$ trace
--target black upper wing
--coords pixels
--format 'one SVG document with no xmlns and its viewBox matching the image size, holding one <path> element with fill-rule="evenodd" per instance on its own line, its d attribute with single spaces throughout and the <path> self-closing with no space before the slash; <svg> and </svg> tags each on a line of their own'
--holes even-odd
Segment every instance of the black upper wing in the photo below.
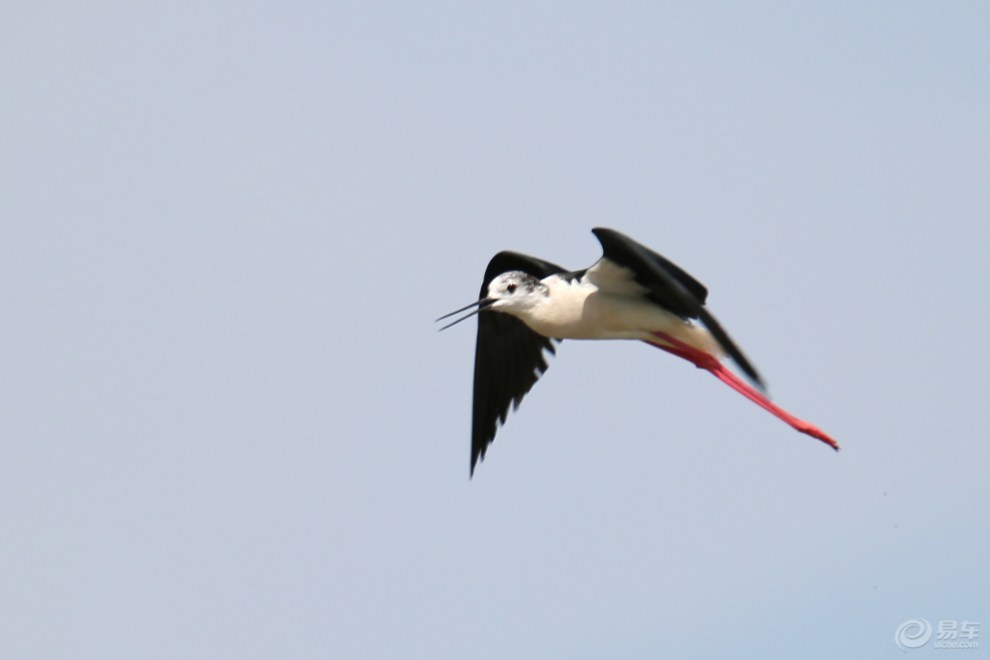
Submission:
<svg viewBox="0 0 990 660">
<path fill-rule="evenodd" d="M 505 422 L 510 406 L 516 407 L 548 367 L 544 350 L 554 354 L 555 348 L 552 340 L 533 331 L 520 320 L 508 314 L 482 311 L 478 316 L 478 330 L 476 344 L 472 430 L 471 474 L 494 439 L 498 425 Z M 489 283 L 499 275 L 511 271 L 522 271 L 541 279 L 553 274 L 566 272 L 560 266 L 516 252 L 503 251 L 494 256 L 487 267 L 479 298 L 487 297 Z"/>
<path fill-rule="evenodd" d="M 756 370 L 718 322 L 704 307 L 708 293 L 707 288 L 678 266 L 655 252 L 619 232 L 604 228 L 594 228 L 593 232 L 603 247 L 603 258 L 632 271 L 635 281 L 647 289 L 646 297 L 682 318 L 700 320 L 724 350 L 756 385 L 763 387 L 763 382 Z"/>
</svg>

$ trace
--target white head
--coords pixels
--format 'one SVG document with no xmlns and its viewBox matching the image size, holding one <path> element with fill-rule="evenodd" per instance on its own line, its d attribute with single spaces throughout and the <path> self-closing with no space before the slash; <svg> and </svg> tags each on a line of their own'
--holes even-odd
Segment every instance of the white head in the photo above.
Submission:
<svg viewBox="0 0 990 660">
<path fill-rule="evenodd" d="M 509 313 L 520 312 L 530 309 L 549 294 L 549 288 L 537 278 L 527 273 L 520 271 L 511 271 L 502 274 L 493 279 L 488 287 L 488 294 L 486 300 L 492 301 L 486 306 L 493 310 Z"/>
<path fill-rule="evenodd" d="M 509 271 L 498 276 L 489 283 L 486 296 L 477 302 L 440 317 L 438 321 L 475 307 L 477 309 L 441 328 L 443 330 L 483 311 L 492 310 L 511 314 L 521 318 L 533 307 L 549 295 L 549 287 L 534 276 L 521 271 Z"/>
</svg>

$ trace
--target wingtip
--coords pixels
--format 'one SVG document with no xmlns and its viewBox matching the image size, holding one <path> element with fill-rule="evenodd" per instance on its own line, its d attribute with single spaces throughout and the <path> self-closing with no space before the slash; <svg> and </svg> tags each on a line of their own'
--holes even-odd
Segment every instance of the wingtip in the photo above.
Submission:
<svg viewBox="0 0 990 660">
<path fill-rule="evenodd" d="M 617 231 L 604 227 L 595 227 L 590 231 L 604 247 L 604 243 L 612 236 L 618 234 L 621 236 Z"/>
</svg>

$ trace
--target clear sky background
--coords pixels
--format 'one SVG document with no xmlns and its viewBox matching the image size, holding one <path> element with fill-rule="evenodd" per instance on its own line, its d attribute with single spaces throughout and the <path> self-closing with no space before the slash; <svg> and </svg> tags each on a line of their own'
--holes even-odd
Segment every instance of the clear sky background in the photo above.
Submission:
<svg viewBox="0 0 990 660">
<path fill-rule="evenodd" d="M 990 204 L 990 7 L 984 2 L 742 3 L 11 2 L 0 11 L 0 658 L 901 658 L 986 658 L 990 640 L 988 369 Z M 611 226 L 667 255 L 710 287 L 710 307 L 768 380 L 776 402 L 830 431 L 845 447 L 839 455 L 791 429 L 688 364 L 637 343 L 564 342 L 545 377 L 504 427 L 473 480 L 468 479 L 473 323 L 438 334 L 432 319 L 474 299 L 487 261 L 499 249 L 514 249 L 580 269 L 599 257 L 592 226 Z M 899 651 L 892 639 L 898 624 L 914 618 L 982 621 L 983 649 Z"/>
</svg>

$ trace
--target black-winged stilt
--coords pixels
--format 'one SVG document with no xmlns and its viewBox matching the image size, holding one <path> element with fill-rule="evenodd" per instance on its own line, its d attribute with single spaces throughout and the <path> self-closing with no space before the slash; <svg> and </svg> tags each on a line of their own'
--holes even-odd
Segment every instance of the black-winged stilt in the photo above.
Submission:
<svg viewBox="0 0 990 660">
<path fill-rule="evenodd" d="M 708 289 L 677 265 L 611 228 L 592 229 L 603 248 L 603 257 L 587 269 L 572 272 L 546 261 L 511 251 L 498 252 L 488 264 L 478 301 L 441 317 L 437 321 L 477 308 L 440 329 L 446 329 L 480 312 L 499 312 L 479 314 L 475 361 L 471 464 L 471 475 L 494 438 L 498 425 L 505 423 L 510 405 L 516 408 L 548 366 L 543 352 L 555 353 L 555 341 L 566 339 L 639 339 L 707 370 L 730 387 L 801 432 L 819 439 L 838 451 L 839 445 L 819 428 L 796 417 L 772 403 L 760 390 L 766 391 L 759 374 L 714 317 L 704 308 Z M 730 358 L 759 389 L 755 389 L 723 365 L 721 359 Z"/>
</svg>

